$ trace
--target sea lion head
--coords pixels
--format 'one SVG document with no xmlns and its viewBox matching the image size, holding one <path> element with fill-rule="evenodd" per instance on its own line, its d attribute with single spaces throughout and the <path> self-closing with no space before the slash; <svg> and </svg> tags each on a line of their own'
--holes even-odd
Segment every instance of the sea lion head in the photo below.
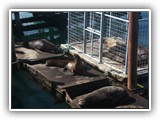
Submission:
<svg viewBox="0 0 160 120">
<path fill-rule="evenodd" d="M 92 108 L 95 100 L 94 97 L 94 95 L 93 97 L 90 93 L 89 95 L 81 97 L 78 101 L 78 105 L 83 108 Z"/>
</svg>

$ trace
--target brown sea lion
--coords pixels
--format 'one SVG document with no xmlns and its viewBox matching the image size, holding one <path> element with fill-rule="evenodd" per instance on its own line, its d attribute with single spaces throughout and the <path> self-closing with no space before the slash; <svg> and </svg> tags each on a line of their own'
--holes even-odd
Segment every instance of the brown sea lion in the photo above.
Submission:
<svg viewBox="0 0 160 120">
<path fill-rule="evenodd" d="M 72 56 L 73 54 L 73 60 L 68 63 L 63 69 L 64 73 L 67 69 L 68 70 L 74 75 L 78 75 L 83 74 L 84 70 L 84 64 L 80 57 L 79 56 L 79 55 L 73 53 Z"/>
<path fill-rule="evenodd" d="M 24 47 L 36 50 L 39 50 L 44 52 L 59 53 L 61 50 L 60 45 L 56 45 L 44 39 L 39 39 L 37 40 L 30 41 L 26 41 L 21 45 Z"/>
<path fill-rule="evenodd" d="M 78 105 L 82 108 L 111 108 L 119 105 L 124 103 L 129 97 L 128 93 L 127 92 L 124 88 L 116 86 L 106 86 L 108 87 L 104 87 L 96 90 L 90 93 L 86 94 L 79 99 Z"/>
</svg>

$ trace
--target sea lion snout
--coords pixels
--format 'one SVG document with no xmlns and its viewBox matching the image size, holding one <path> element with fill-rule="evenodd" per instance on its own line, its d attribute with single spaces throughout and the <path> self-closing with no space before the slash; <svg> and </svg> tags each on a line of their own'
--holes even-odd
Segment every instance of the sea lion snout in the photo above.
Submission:
<svg viewBox="0 0 160 120">
<path fill-rule="evenodd" d="M 83 100 L 81 99 L 79 99 L 78 104 L 80 106 L 84 105 L 83 104 Z"/>
</svg>

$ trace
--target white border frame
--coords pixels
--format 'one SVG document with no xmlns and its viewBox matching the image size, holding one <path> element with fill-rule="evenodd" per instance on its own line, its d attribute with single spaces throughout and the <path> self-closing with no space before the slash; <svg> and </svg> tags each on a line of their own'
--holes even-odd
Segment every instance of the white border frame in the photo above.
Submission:
<svg viewBox="0 0 160 120">
<path fill-rule="evenodd" d="M 12 111 L 150 111 L 151 109 L 151 10 L 149 9 L 10 9 L 9 12 L 9 110 Z M 41 11 L 42 12 L 64 12 L 75 11 L 79 12 L 86 11 L 97 11 L 95 12 L 102 11 L 121 11 L 123 12 L 128 11 L 126 12 L 131 11 L 144 11 L 149 12 L 149 109 L 11 109 L 11 44 L 12 46 L 11 39 L 11 13 L 13 12 L 17 12 L 15 11 L 19 12 L 17 11 L 25 12 L 32 11 L 37 12 Z"/>
</svg>

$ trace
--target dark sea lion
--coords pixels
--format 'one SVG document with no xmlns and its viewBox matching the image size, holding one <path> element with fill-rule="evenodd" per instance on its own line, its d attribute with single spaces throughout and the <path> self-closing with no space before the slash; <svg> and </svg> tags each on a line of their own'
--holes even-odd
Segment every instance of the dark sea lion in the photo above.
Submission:
<svg viewBox="0 0 160 120">
<path fill-rule="evenodd" d="M 68 70 L 74 75 L 78 75 L 83 74 L 84 70 L 84 64 L 79 56 L 79 55 L 73 53 L 72 56 L 73 54 L 73 60 L 68 63 L 63 69 L 64 73 L 67 69 Z"/>
<path fill-rule="evenodd" d="M 124 88 L 116 86 L 106 86 L 108 87 L 104 87 L 96 90 L 83 96 L 79 99 L 78 105 L 82 108 L 111 108 L 117 106 L 121 104 L 124 104 L 129 97 L 128 93 L 127 92 Z"/>
<path fill-rule="evenodd" d="M 39 50 L 44 52 L 59 53 L 61 51 L 60 46 L 61 45 L 56 45 L 44 39 L 40 39 L 31 41 L 26 41 L 21 45 L 24 47 L 36 50 Z"/>
</svg>

